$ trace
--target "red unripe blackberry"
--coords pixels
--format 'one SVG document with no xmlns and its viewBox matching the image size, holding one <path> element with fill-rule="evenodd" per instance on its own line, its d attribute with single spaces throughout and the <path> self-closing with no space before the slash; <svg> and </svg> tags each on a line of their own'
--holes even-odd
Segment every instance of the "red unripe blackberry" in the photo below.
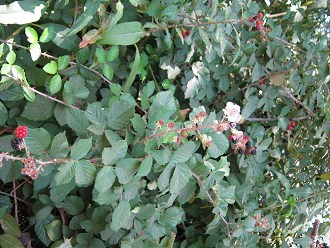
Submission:
<svg viewBox="0 0 330 248">
<path fill-rule="evenodd" d="M 190 30 L 188 30 L 185 32 L 186 36 L 189 36 L 190 34 Z"/>
<path fill-rule="evenodd" d="M 290 124 L 293 128 L 296 124 L 294 121 L 291 121 Z"/>
<path fill-rule="evenodd" d="M 262 19 L 263 18 L 263 14 L 262 13 L 258 13 L 257 17 L 258 19 Z"/>
<path fill-rule="evenodd" d="M 247 148 L 244 152 L 245 155 L 249 155 L 250 153 L 250 152 Z"/>
<path fill-rule="evenodd" d="M 293 127 L 291 125 L 287 127 L 287 130 L 292 130 Z"/>
<path fill-rule="evenodd" d="M 18 126 L 15 130 L 14 132 L 17 138 L 21 139 L 25 138 L 28 134 L 28 128 L 25 126 Z"/>
<path fill-rule="evenodd" d="M 235 135 L 231 134 L 229 136 L 229 140 L 232 140 L 234 136 Z"/>
</svg>

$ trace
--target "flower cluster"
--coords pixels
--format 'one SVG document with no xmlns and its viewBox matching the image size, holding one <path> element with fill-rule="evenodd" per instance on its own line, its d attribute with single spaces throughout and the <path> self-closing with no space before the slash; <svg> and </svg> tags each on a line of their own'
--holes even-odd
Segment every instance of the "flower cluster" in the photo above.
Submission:
<svg viewBox="0 0 330 248">
<path fill-rule="evenodd" d="M 30 177 L 34 180 L 38 177 L 39 173 L 39 171 L 36 166 L 36 162 L 34 158 L 32 157 L 28 157 L 24 159 L 22 159 L 23 165 L 24 163 L 24 167 L 21 171 L 21 174 L 26 175 Z"/>
<path fill-rule="evenodd" d="M 231 102 L 227 102 L 226 106 L 223 110 L 225 117 L 229 122 L 236 123 L 241 123 L 243 120 L 241 115 L 240 114 L 240 106 Z"/>
<path fill-rule="evenodd" d="M 268 219 L 266 218 L 261 218 L 261 215 L 257 214 L 259 215 L 255 215 L 254 218 L 256 220 L 255 227 L 261 226 L 263 231 L 264 231 L 270 228 L 270 224 L 268 223 Z"/>
</svg>

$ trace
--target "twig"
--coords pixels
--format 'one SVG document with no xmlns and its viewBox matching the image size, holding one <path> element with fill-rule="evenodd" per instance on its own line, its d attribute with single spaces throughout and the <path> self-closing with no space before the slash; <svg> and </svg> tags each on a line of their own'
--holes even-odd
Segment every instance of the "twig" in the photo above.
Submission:
<svg viewBox="0 0 330 248">
<path fill-rule="evenodd" d="M 50 96 L 35 89 L 31 87 L 26 85 L 25 83 L 14 77 L 8 74 L 4 74 L 22 86 L 35 93 L 51 100 L 59 103 L 68 107 L 75 109 L 80 109 L 74 106 L 69 105 L 62 101 L 56 98 Z"/>
<path fill-rule="evenodd" d="M 311 243 L 310 248 L 314 248 L 318 247 L 316 245 L 316 240 L 318 235 L 320 223 L 320 220 L 316 219 L 315 220 L 315 221 L 313 225 L 313 229 L 311 234 L 310 235 L 310 236 L 312 240 L 312 245 Z"/>
<path fill-rule="evenodd" d="M 275 117 L 273 118 L 248 118 L 244 119 L 244 121 L 255 122 L 261 122 L 272 121 L 276 121 L 281 117 Z M 292 118 L 292 120 L 297 121 L 305 120 L 306 119 L 310 118 L 310 116 L 304 116 L 300 117 Z"/>
<path fill-rule="evenodd" d="M 18 224 L 19 219 L 18 218 L 18 206 L 16 194 L 16 188 L 15 181 L 13 181 L 13 188 L 14 186 L 13 192 L 14 204 L 15 214 L 15 218 Z"/>
<path fill-rule="evenodd" d="M 4 133 L 12 131 L 11 130 L 11 128 L 9 127 L 8 127 L 4 128 L 4 129 L 0 131 L 0 135 L 4 134 Z"/>
<path fill-rule="evenodd" d="M 192 171 L 192 175 L 196 178 L 198 182 L 205 192 L 207 196 L 211 203 L 212 203 L 213 207 L 216 207 L 217 205 L 216 203 L 211 196 L 205 186 L 202 180 L 198 175 L 193 172 Z M 225 224 L 226 224 L 228 237 L 230 237 L 231 239 L 230 229 L 229 225 L 227 221 L 225 219 L 221 214 L 220 212 L 219 214 L 220 218 L 222 219 Z"/>
<path fill-rule="evenodd" d="M 265 17 L 270 18 L 274 18 L 283 16 L 287 14 L 287 12 L 283 12 L 281 13 L 273 14 L 269 14 L 265 15 Z"/>
<path fill-rule="evenodd" d="M 18 197 L 16 197 L 17 200 L 22 202 L 30 206 L 31 206 L 33 205 L 28 202 Z M 1 191 L 0 190 L 0 194 L 6 195 L 14 198 L 14 195 L 12 195 L 8 193 Z"/>
<path fill-rule="evenodd" d="M 291 89 L 289 89 L 286 87 L 282 87 L 284 91 L 285 91 L 289 98 L 293 100 L 296 103 L 300 105 L 307 111 L 309 115 L 315 118 L 316 116 L 307 106 L 295 97 L 293 95 L 290 90 Z"/>
</svg>

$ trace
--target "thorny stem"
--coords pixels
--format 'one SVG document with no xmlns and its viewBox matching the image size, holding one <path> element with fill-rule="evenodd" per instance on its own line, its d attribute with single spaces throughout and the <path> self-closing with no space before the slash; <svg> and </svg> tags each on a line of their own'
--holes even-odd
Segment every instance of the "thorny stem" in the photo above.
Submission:
<svg viewBox="0 0 330 248">
<path fill-rule="evenodd" d="M 198 182 L 205 192 L 208 198 L 212 204 L 214 208 L 218 206 L 217 205 L 216 203 L 211 196 L 205 186 L 202 180 L 198 175 L 193 172 L 192 171 L 192 175 L 196 178 Z M 224 221 L 225 225 L 226 223 L 228 237 L 232 238 L 231 237 L 230 230 L 228 222 L 227 222 L 223 216 L 219 213 L 220 218 Z"/>
<path fill-rule="evenodd" d="M 248 118 L 244 119 L 245 121 L 254 122 L 262 122 L 271 121 L 275 121 L 279 120 L 280 117 L 276 117 L 272 118 Z M 305 120 L 306 119 L 310 118 L 310 116 L 304 116 L 300 117 L 292 118 L 292 120 L 297 121 Z"/>
<path fill-rule="evenodd" d="M 16 192 L 16 188 L 15 181 L 13 181 L 13 186 L 14 190 L 13 191 L 14 203 L 15 207 L 14 205 L 15 213 L 15 218 L 18 224 L 19 219 L 18 216 L 18 206 Z"/>
<path fill-rule="evenodd" d="M 50 96 L 35 89 L 31 87 L 26 85 L 25 83 L 14 77 L 8 74 L 4 74 L 8 77 L 12 79 L 23 87 L 24 87 L 33 92 L 39 95 L 61 104 L 74 109 L 80 109 L 74 106 L 69 105 L 62 101 L 56 98 Z"/>
</svg>

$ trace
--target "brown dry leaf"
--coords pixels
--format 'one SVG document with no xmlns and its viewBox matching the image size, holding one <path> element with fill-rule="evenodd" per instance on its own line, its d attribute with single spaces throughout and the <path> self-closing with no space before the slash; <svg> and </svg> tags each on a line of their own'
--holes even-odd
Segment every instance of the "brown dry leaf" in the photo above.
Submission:
<svg viewBox="0 0 330 248">
<path fill-rule="evenodd" d="M 272 84 L 278 86 L 283 85 L 285 82 L 285 74 L 283 73 L 275 73 L 271 75 L 270 78 L 270 84 Z"/>
</svg>

